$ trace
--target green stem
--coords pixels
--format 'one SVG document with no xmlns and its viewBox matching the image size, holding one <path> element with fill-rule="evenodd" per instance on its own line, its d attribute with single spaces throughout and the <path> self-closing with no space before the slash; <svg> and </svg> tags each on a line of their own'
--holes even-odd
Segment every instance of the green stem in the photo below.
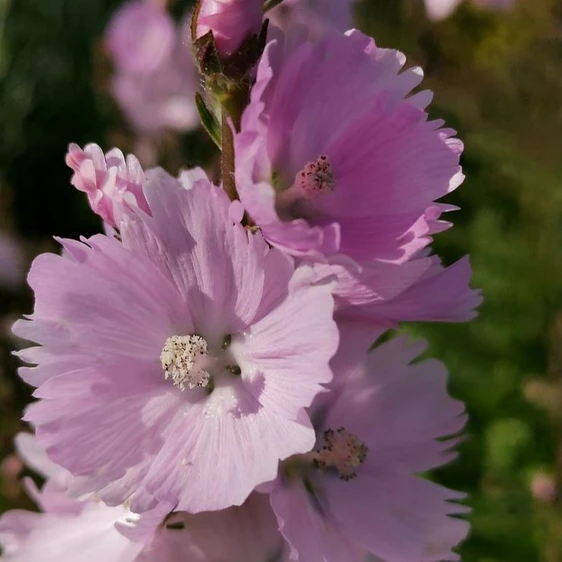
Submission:
<svg viewBox="0 0 562 562">
<path fill-rule="evenodd" d="M 221 172 L 223 187 L 225 191 L 231 200 L 238 200 L 238 195 L 235 182 L 235 177 L 234 172 L 235 168 L 234 141 L 232 130 L 228 121 L 229 116 L 223 105 L 222 112 L 222 134 Z"/>
<path fill-rule="evenodd" d="M 264 12 L 267 13 L 267 12 L 283 2 L 283 0 L 266 0 L 265 4 L 264 5 Z"/>
<path fill-rule="evenodd" d="M 229 92 L 227 96 L 223 99 L 222 108 L 221 139 L 222 139 L 221 172 L 223 187 L 231 200 L 239 199 L 235 182 L 235 163 L 234 140 L 231 124 L 233 124 L 236 131 L 240 130 L 242 114 L 244 109 L 248 103 L 250 87 L 249 81 L 245 79 Z"/>
</svg>

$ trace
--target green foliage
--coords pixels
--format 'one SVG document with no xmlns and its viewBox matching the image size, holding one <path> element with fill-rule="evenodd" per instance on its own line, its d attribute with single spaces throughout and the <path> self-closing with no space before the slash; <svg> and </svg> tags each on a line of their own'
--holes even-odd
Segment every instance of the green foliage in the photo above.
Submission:
<svg viewBox="0 0 562 562">
<path fill-rule="evenodd" d="M 550 337 L 562 304 L 562 81 L 559 69 L 562 62 L 561 12 L 554 1 L 521 2 L 511 14 L 489 14 L 465 2 L 452 19 L 434 25 L 426 20 L 420 2 L 379 0 L 358 5 L 359 17 L 381 46 L 401 47 L 412 60 L 427 69 L 425 85 L 435 91 L 434 115 L 443 117 L 457 129 L 466 146 L 463 164 L 467 178 L 462 188 L 449 198 L 463 210 L 450 216 L 456 227 L 436 238 L 436 249 L 451 262 L 470 252 L 474 269 L 474 286 L 483 287 L 485 300 L 477 320 L 466 326 L 429 325 L 408 327 L 413 333 L 430 338 L 430 354 L 442 358 L 451 370 L 451 392 L 466 402 L 470 420 L 460 459 L 435 475 L 443 483 L 469 492 L 473 527 L 471 538 L 461 548 L 464 562 L 560 562 L 562 558 L 562 512 L 557 504 L 546 506 L 531 496 L 530 481 L 540 466 L 561 477 L 556 457 L 562 436 L 556 412 L 562 411 L 562 393 L 550 390 L 558 387 L 561 371 L 553 369 L 552 352 L 562 344 L 562 331 Z M 533 404 L 527 399 L 533 395 L 526 390 L 533 381 L 540 386 Z"/>
</svg>

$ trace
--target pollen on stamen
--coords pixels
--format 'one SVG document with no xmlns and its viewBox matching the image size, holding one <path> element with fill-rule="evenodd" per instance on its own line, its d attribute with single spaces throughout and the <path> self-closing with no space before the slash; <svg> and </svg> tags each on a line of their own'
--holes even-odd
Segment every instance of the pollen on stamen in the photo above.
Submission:
<svg viewBox="0 0 562 562">
<path fill-rule="evenodd" d="M 295 185 L 299 188 L 305 199 L 313 199 L 324 193 L 333 191 L 335 187 L 335 176 L 327 155 L 321 155 L 316 161 L 307 163 L 297 175 L 295 179 Z"/>
<path fill-rule="evenodd" d="M 183 391 L 186 387 L 190 389 L 198 387 L 208 387 L 210 380 L 210 375 L 208 371 L 204 369 L 201 360 L 208 355 L 208 348 L 206 340 L 200 336 L 196 335 L 190 335 L 186 336 L 173 336 L 167 339 L 160 356 L 162 367 L 164 371 L 165 379 L 171 379 L 174 385 Z"/>
<path fill-rule="evenodd" d="M 322 471 L 335 470 L 341 479 L 347 481 L 357 477 L 356 470 L 366 459 L 368 451 L 368 447 L 363 443 L 352 433 L 348 432 L 345 428 L 342 427 L 336 430 L 329 429 L 324 432 L 322 446 L 312 453 L 312 459 L 315 467 Z"/>
</svg>

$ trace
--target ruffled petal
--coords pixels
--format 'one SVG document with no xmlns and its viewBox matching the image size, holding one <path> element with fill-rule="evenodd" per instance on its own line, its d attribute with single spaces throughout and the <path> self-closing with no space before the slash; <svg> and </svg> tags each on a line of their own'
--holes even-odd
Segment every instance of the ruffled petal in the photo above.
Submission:
<svg viewBox="0 0 562 562">
<path fill-rule="evenodd" d="M 66 516 L 43 514 L 26 514 L 26 520 L 32 524 L 25 539 L 20 541 L 8 559 L 12 562 L 27 562 L 37 560 L 44 562 L 106 562 L 132 562 L 144 547 L 142 543 L 131 542 L 117 531 L 114 526 L 115 522 L 127 517 L 128 511 L 121 507 L 111 508 L 92 502 L 83 509 L 79 516 Z M 12 512 L 8 512 L 7 516 L 13 520 Z M 21 524 L 21 518 L 16 523 Z"/>
<path fill-rule="evenodd" d="M 313 430 L 306 417 L 293 421 L 262 405 L 247 391 L 240 380 L 237 384 L 222 381 L 218 383 L 209 398 L 179 412 L 174 422 L 174 427 L 146 476 L 145 484 L 148 491 L 162 501 L 177 501 L 177 509 L 192 513 L 223 509 L 233 505 L 241 505 L 257 485 L 274 479 L 277 473 L 278 461 L 293 454 L 306 452 L 312 448 L 315 439 Z"/>
<path fill-rule="evenodd" d="M 168 428 L 183 400 L 180 392 L 171 386 L 163 385 L 133 387 L 126 392 L 110 382 L 99 371 L 83 371 L 79 375 L 62 375 L 51 380 L 40 388 L 38 395 L 42 400 L 28 407 L 24 419 L 37 427 L 37 437 L 51 459 L 71 471 L 73 475 L 87 477 L 87 486 L 73 488 L 77 496 L 90 491 L 98 491 L 101 498 L 111 505 L 121 504 L 140 488 L 149 464 L 159 452 L 168 435 Z M 119 485 L 104 489 L 109 483 L 117 481 Z M 89 431 L 85 428 L 96 428 Z"/>
<path fill-rule="evenodd" d="M 328 490 L 331 514 L 341 530 L 365 549 L 389 562 L 430 562 L 457 561 L 461 558 L 451 550 L 468 535 L 469 522 L 450 516 L 466 512 L 466 507 L 451 502 L 461 499 L 465 496 L 412 475 L 394 471 L 382 469 L 363 473 L 356 479 L 345 481 L 335 478 L 330 481 Z"/>
<path fill-rule="evenodd" d="M 333 310 L 331 304 L 332 281 L 325 281 L 312 286 L 313 273 L 307 266 L 301 266 L 291 280 L 287 298 L 276 308 L 254 325 L 247 332 L 233 340 L 232 350 L 241 368 L 244 382 L 261 405 L 278 413 L 294 418 L 301 409 L 310 405 L 315 395 L 322 389 L 321 385 L 329 383 L 333 375 L 329 363 L 336 351 L 338 342 L 338 330 L 333 318 Z"/>
<path fill-rule="evenodd" d="M 420 351 L 420 346 L 414 344 L 409 351 L 401 337 L 381 345 L 364 360 L 359 359 L 353 376 L 348 377 L 348 383 L 340 386 L 340 394 L 332 405 L 324 421 L 324 427 L 334 429 L 342 427 L 357 436 L 369 449 L 365 465 L 381 468 L 404 470 L 414 473 L 428 470 L 446 463 L 456 455 L 449 450 L 455 445 L 455 440 L 447 442 L 441 438 L 457 434 L 466 422 L 463 404 L 447 394 L 447 370 L 441 362 L 432 359 L 410 365 L 413 353 Z"/>
<path fill-rule="evenodd" d="M 255 250 L 261 244 L 239 224 L 233 224 L 229 213 L 230 201 L 224 192 L 207 181 L 199 180 L 187 191 L 180 183 L 160 169 L 152 174 L 145 187 L 145 192 L 153 217 L 130 215 L 122 228 L 123 241 L 124 245 L 154 261 L 176 286 L 189 307 L 198 333 L 216 336 L 243 330 L 253 319 L 259 306 L 264 284 L 263 263 L 265 259 L 265 252 Z"/>
<path fill-rule="evenodd" d="M 231 562 L 262 562 L 267 561 L 284 562 L 288 560 L 288 547 L 279 531 L 277 522 L 269 502 L 269 496 L 253 492 L 242 506 L 238 506 L 217 512 L 211 512 L 196 514 L 184 514 L 182 520 L 194 543 L 205 553 L 209 560 L 227 560 Z"/>
<path fill-rule="evenodd" d="M 358 314 L 364 317 L 383 318 L 393 319 L 397 321 L 430 321 L 463 322 L 473 319 L 477 314 L 476 308 L 482 303 L 481 291 L 473 289 L 469 285 L 472 274 L 469 258 L 465 256 L 450 266 L 444 268 L 436 257 L 432 257 L 431 265 L 419 280 L 394 298 L 384 302 L 369 304 L 360 308 L 346 309 L 352 315 Z"/>
<path fill-rule="evenodd" d="M 366 551 L 353 543 L 327 515 L 318 499 L 299 482 L 291 483 L 287 482 L 273 489 L 270 498 L 271 504 L 279 523 L 279 529 L 291 547 L 291 560 L 297 560 L 301 562 L 362 562 L 366 556 Z"/>
</svg>

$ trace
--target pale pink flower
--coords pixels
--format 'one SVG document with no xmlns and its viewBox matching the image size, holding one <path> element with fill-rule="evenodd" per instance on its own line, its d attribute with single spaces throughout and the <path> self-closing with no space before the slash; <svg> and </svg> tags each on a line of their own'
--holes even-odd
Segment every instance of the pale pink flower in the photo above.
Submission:
<svg viewBox="0 0 562 562">
<path fill-rule="evenodd" d="M 141 188 L 146 178 L 138 159 L 133 155 L 124 156 L 120 149 L 113 149 L 105 155 L 99 146 L 95 144 L 86 145 L 84 149 L 75 144 L 70 144 L 65 163 L 74 171 L 71 182 L 77 189 L 86 193 L 92 210 L 102 218 L 104 222 L 113 227 L 117 226 L 126 207 L 137 207 L 146 212 L 150 212 Z"/>
<path fill-rule="evenodd" d="M 354 0 L 283 0 L 283 2 L 267 13 L 266 17 L 270 19 L 270 23 L 286 31 L 293 29 L 298 25 L 304 25 L 312 36 L 319 37 L 329 29 L 336 29 L 340 31 L 345 31 L 353 27 L 353 12 L 352 7 Z"/>
<path fill-rule="evenodd" d="M 167 539 L 168 530 L 160 525 L 172 507 L 162 505 L 141 516 L 134 514 L 126 506 L 108 507 L 101 502 L 92 499 L 83 501 L 73 500 L 66 496 L 65 491 L 71 476 L 63 469 L 51 463 L 30 434 L 19 434 L 16 439 L 16 446 L 19 454 L 31 468 L 35 469 L 47 480 L 42 490 L 38 490 L 31 479 L 26 480 L 27 491 L 43 512 L 9 511 L 0 517 L 0 543 L 4 549 L 3 560 L 14 562 L 121 562 L 130 562 L 144 560 L 140 555 L 147 546 L 153 548 Z M 162 557 L 162 562 L 179 562 L 182 558 Z"/>
<path fill-rule="evenodd" d="M 437 21 L 445 19 L 451 15 L 462 1 L 463 0 L 425 0 L 425 6 L 428 17 L 433 20 Z"/>
<path fill-rule="evenodd" d="M 397 338 L 376 348 L 367 355 L 355 355 L 356 362 L 336 370 L 332 393 L 317 397 L 311 413 L 317 436 L 316 446 L 309 454 L 294 456 L 283 463 L 278 478 L 271 491 L 271 504 L 278 518 L 281 531 L 291 546 L 293 559 L 305 562 L 363 562 L 370 553 L 387 562 L 437 562 L 461 559 L 451 550 L 466 536 L 469 526 L 466 521 L 451 516 L 466 512 L 467 508 L 457 503 L 464 495 L 425 480 L 416 474 L 444 464 L 456 456 L 450 449 L 456 441 L 442 439 L 460 431 L 465 423 L 463 404 L 448 397 L 446 386 L 447 371 L 440 362 L 433 360 L 411 363 L 423 349 L 423 345 L 407 345 L 405 338 Z M 344 343 L 337 354 L 350 355 Z"/>
<path fill-rule="evenodd" d="M 552 503 L 556 500 L 558 493 L 556 479 L 553 475 L 543 472 L 537 472 L 532 478 L 530 487 L 533 498 L 539 501 L 547 503 Z"/>
<path fill-rule="evenodd" d="M 475 308 L 483 301 L 480 292 L 469 288 L 472 271 L 468 257 L 462 258 L 447 268 L 443 267 L 438 257 L 434 255 L 412 259 L 402 264 L 395 264 L 376 261 L 361 264 L 360 268 L 315 264 L 314 268 L 322 278 L 331 272 L 338 276 L 338 284 L 335 294 L 338 313 L 340 317 L 371 319 L 378 324 L 391 328 L 403 321 L 463 322 L 476 317 Z"/>
<path fill-rule="evenodd" d="M 422 80 L 422 70 L 414 68 L 401 72 L 406 57 L 396 51 L 377 48 L 372 39 L 356 31 L 347 34 L 331 33 L 321 42 L 273 40 L 258 67 L 257 82 L 253 89 L 251 102 L 244 115 L 241 134 L 237 135 L 237 177 L 241 201 L 272 244 L 296 255 L 344 253 L 356 260 L 381 259 L 391 262 L 403 262 L 429 243 L 433 222 L 424 218 L 428 208 L 438 208 L 434 201 L 456 188 L 464 180 L 458 161 L 463 146 L 450 129 L 441 129 L 442 121 L 429 121 L 425 109 L 432 96 L 426 91 L 407 97 Z"/>
<path fill-rule="evenodd" d="M 462 0 L 425 0 L 425 5 L 427 13 L 430 19 L 438 21 L 446 18 L 453 14 L 457 7 L 461 4 Z M 506 10 L 511 8 L 515 4 L 516 0 L 472 0 L 473 3 L 479 7 L 494 10 Z"/>
<path fill-rule="evenodd" d="M 214 40 L 220 55 L 226 57 L 235 53 L 245 40 L 260 33 L 263 16 L 264 0 L 201 0 L 196 25 L 196 37 L 200 38 L 209 32 L 213 33 Z"/>
<path fill-rule="evenodd" d="M 14 562 L 204 562 L 262 562 L 267 559 L 282 562 L 287 559 L 288 550 L 266 496 L 253 493 L 242 506 L 220 511 L 193 515 L 181 512 L 171 512 L 173 506 L 159 506 L 150 512 L 139 516 L 123 506 L 109 507 L 94 498 L 73 501 L 64 494 L 71 477 L 67 472 L 52 464 L 30 434 L 19 434 L 16 440 L 18 452 L 30 466 L 48 480 L 40 492 L 29 479 L 26 483 L 32 497 L 40 506 L 42 513 L 11 511 L 0 517 L 0 542 L 4 549 L 3 560 Z"/>
<path fill-rule="evenodd" d="M 127 119 L 138 134 L 154 137 L 165 130 L 184 132 L 194 129 L 200 124 L 194 99 L 198 85 L 195 67 L 186 39 L 189 30 L 185 23 L 177 26 L 163 7 L 145 0 L 128 3 L 116 13 L 108 28 L 106 42 L 115 64 L 116 71 L 112 81 L 111 90 Z"/>
<path fill-rule="evenodd" d="M 124 507 L 108 507 L 101 503 L 93 502 L 76 502 L 76 511 L 51 510 L 41 514 L 23 511 L 10 511 L 4 514 L 0 520 L 0 540 L 5 550 L 3 560 L 14 562 L 129 562 L 144 560 L 140 555 L 146 545 L 141 541 L 134 542 L 125 537 L 118 529 L 117 525 L 131 525 L 134 515 Z M 147 542 L 153 538 L 163 518 L 159 517 L 151 521 L 151 530 L 145 534 Z M 65 498 L 63 489 L 56 492 L 52 488 L 49 492 L 51 502 L 57 492 L 60 498 Z M 179 562 L 181 558 L 162 557 L 158 560 Z M 40 502 L 44 496 L 40 494 L 36 497 Z M 143 517 L 145 524 L 148 517 Z"/>
<path fill-rule="evenodd" d="M 185 45 L 179 43 L 174 50 L 174 55 L 150 74 L 118 73 L 113 78 L 112 91 L 126 117 L 139 134 L 155 135 L 167 130 L 185 132 L 195 129 L 200 123 L 194 100 L 197 86 L 194 66 Z"/>
<path fill-rule="evenodd" d="M 202 562 L 288 562 L 290 553 L 287 543 L 279 530 L 277 521 L 270 504 L 268 495 L 253 492 L 243 505 L 216 512 L 199 513 L 194 515 L 185 513 L 181 514 L 181 520 L 190 534 L 193 547 L 198 549 L 203 555 Z M 184 562 L 199 562 L 198 560 L 184 559 Z M 152 562 L 159 558 L 148 558 L 146 562 Z"/>
<path fill-rule="evenodd" d="M 71 487 L 74 494 L 96 491 L 111 506 L 131 500 L 131 509 L 140 514 L 156 505 L 156 501 L 173 503 L 177 509 L 193 512 L 216 510 L 243 503 L 255 486 L 276 477 L 278 461 L 313 447 L 314 432 L 303 410 L 332 377 L 329 362 L 337 347 L 338 331 L 333 319 L 332 283 L 311 283 L 314 273 L 306 265 L 295 269 L 291 260 L 240 225 L 240 205 L 231 205 L 227 195 L 197 172 L 183 174 L 179 181 L 160 170 L 153 173 L 143 187 L 150 214 L 131 208 L 120 223 L 120 240 L 99 235 L 79 242 L 63 239 L 64 255 L 44 254 L 35 260 L 28 278 L 37 299 L 33 315 L 16 323 L 13 332 L 40 345 L 20 352 L 22 359 L 38 366 L 21 368 L 20 375 L 38 390 L 25 416 L 37 429 L 37 437 L 52 459 L 78 477 Z"/>
<path fill-rule="evenodd" d="M 112 91 L 126 117 L 139 134 L 155 135 L 167 130 L 185 132 L 198 128 L 199 118 L 195 103 L 195 94 L 197 90 L 197 81 L 193 64 L 186 46 L 180 43 L 174 50 L 174 56 L 166 61 L 150 74 L 118 73 L 113 77 Z"/>
<path fill-rule="evenodd" d="M 419 319 L 464 321 L 472 317 L 481 298 L 469 288 L 470 268 L 458 264 L 454 270 L 443 270 L 437 258 L 422 255 L 434 235 L 450 226 L 439 218 L 442 212 L 451 210 L 451 206 L 433 202 L 458 187 L 464 178 L 458 162 L 463 146 L 451 129 L 442 128 L 443 121 L 429 121 L 425 109 L 432 97 L 429 91 L 410 94 L 423 78 L 419 67 L 401 71 L 406 59 L 400 52 L 377 48 L 373 40 L 354 30 L 346 34 L 328 33 L 323 41 L 312 43 L 295 37 L 271 40 L 259 65 L 250 105 L 244 113 L 241 132 L 236 136 L 236 175 L 238 192 L 246 210 L 271 244 L 302 259 L 316 261 L 318 270 L 338 265 L 340 281 L 336 293 L 341 305 L 364 306 L 358 314 L 387 317 L 388 321 Z M 413 310 L 402 304 L 401 295 L 413 303 L 412 290 L 417 301 L 422 282 L 427 299 Z M 458 298 L 440 302 L 441 287 L 452 280 Z M 374 307 L 391 300 L 398 315 Z M 419 314 L 423 305 L 427 313 Z"/>
<path fill-rule="evenodd" d="M 114 13 L 108 26 L 106 38 L 107 46 L 113 61 L 120 72 L 129 72 L 142 74 L 153 72 L 171 55 L 176 41 L 176 26 L 170 15 L 163 9 L 153 2 L 146 0 L 134 0 L 124 4 Z"/>
</svg>

